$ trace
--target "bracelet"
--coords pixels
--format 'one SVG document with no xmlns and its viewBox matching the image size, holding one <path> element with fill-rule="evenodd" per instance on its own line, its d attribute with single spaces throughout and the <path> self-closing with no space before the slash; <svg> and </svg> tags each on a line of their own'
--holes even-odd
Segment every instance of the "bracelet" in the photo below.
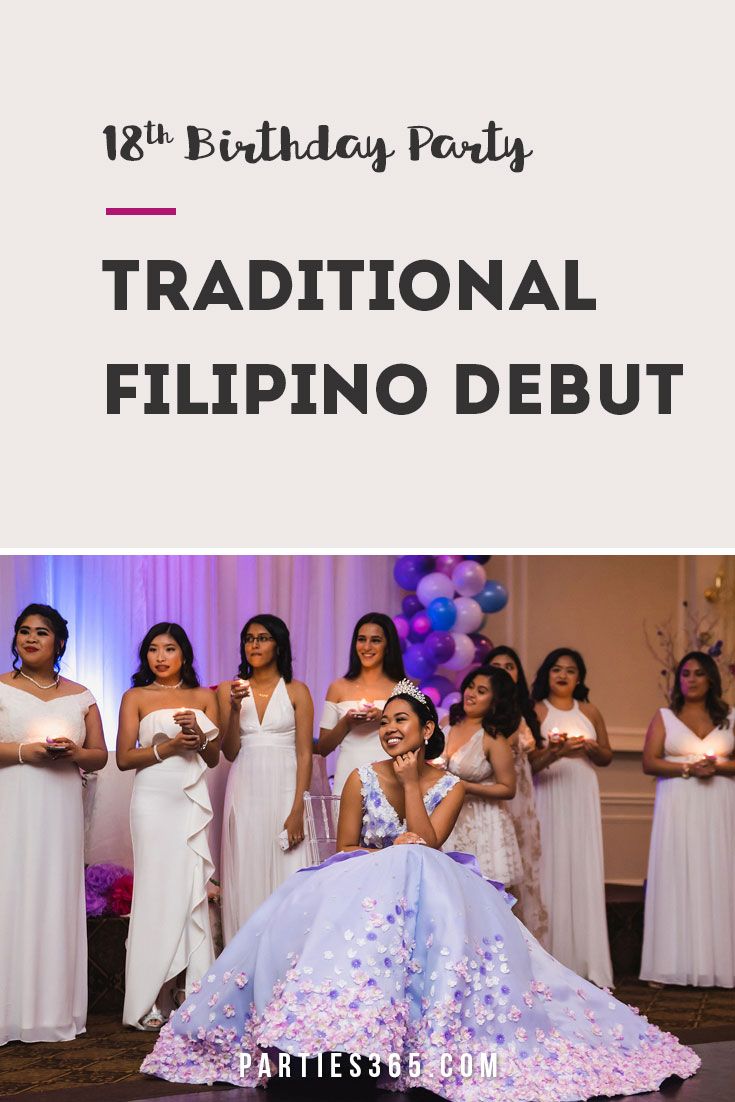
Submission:
<svg viewBox="0 0 735 1102">
<path fill-rule="evenodd" d="M 25 763 L 22 757 L 22 743 L 18 743 L 18 759 L 20 764 L 25 764 Z"/>
<path fill-rule="evenodd" d="M 157 746 L 153 743 L 152 748 L 154 756 L 157 762 L 161 763 L 164 759 L 159 754 Z"/>
<path fill-rule="evenodd" d="M 682 779 L 690 779 L 690 764 L 687 762 L 682 765 L 682 771 L 681 775 Z"/>
</svg>

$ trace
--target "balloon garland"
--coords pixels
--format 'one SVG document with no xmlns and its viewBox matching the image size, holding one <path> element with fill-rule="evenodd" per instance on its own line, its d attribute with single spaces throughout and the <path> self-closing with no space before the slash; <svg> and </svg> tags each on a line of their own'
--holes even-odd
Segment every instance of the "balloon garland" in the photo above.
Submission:
<svg viewBox="0 0 735 1102">
<path fill-rule="evenodd" d="M 397 559 L 394 568 L 394 579 L 402 589 L 410 591 L 402 599 L 402 612 L 393 618 L 401 644 L 406 672 L 432 700 L 437 708 L 447 709 L 460 699 L 454 678 L 472 665 L 481 664 L 493 645 L 489 638 L 480 632 L 485 616 L 503 609 L 508 602 L 508 593 L 501 583 L 487 578 L 483 565 L 491 559 L 489 555 L 447 555 L 438 556 L 406 555 Z"/>
</svg>

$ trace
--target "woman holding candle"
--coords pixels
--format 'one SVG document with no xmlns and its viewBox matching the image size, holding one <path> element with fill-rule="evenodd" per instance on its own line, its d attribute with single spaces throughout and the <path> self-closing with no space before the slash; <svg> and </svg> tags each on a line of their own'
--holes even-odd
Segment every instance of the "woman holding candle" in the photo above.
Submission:
<svg viewBox="0 0 735 1102">
<path fill-rule="evenodd" d="M 392 619 L 383 613 L 371 612 L 361 617 L 355 626 L 350 646 L 349 667 L 345 675 L 331 684 L 328 689 L 321 720 L 317 752 L 325 757 L 339 748 L 333 791 L 334 795 L 340 795 L 347 778 L 354 769 L 386 757 L 379 738 L 379 721 L 382 708 L 394 685 L 405 677 L 398 636 Z"/>
<path fill-rule="evenodd" d="M 735 836 L 735 741 L 732 712 L 723 698 L 718 666 L 708 654 L 695 650 L 684 656 L 677 667 L 670 707 L 659 710 L 649 725 L 643 755 L 643 771 L 657 778 L 646 893 L 641 978 L 651 982 L 734 988 L 735 984 L 735 862 L 732 843 Z"/>
<path fill-rule="evenodd" d="M 544 946 L 548 942 L 549 920 L 541 889 L 540 875 L 541 853 L 540 829 L 535 803 L 533 777 L 529 757 L 530 752 L 543 746 L 539 722 L 531 699 L 525 674 L 518 654 L 509 646 L 501 645 L 492 649 L 485 659 L 485 664 L 505 670 L 515 683 L 516 697 L 521 714 L 520 724 L 509 740 L 514 759 L 516 778 L 516 794 L 507 804 L 515 829 L 522 866 L 522 875 L 513 888 L 518 899 L 514 913 Z"/>
<path fill-rule="evenodd" d="M 0 855 L 0 1041 L 66 1041 L 85 1031 L 87 1004 L 87 946 L 84 872 L 84 826 L 81 773 L 102 769 L 107 762 L 100 713 L 90 691 L 60 675 L 59 665 L 68 641 L 67 621 L 51 606 L 30 603 L 16 620 L 12 644 L 13 668 L 0 676 L 0 804 L 6 837 Z"/>
<path fill-rule="evenodd" d="M 441 761 L 449 772 L 463 780 L 466 795 L 454 828 L 445 845 L 447 851 L 467 852 L 475 855 L 483 875 L 514 889 L 522 878 L 522 863 L 514 828 L 507 804 L 515 795 L 516 782 L 514 760 L 509 740 L 518 727 L 520 716 L 513 679 L 504 671 L 489 666 L 470 671 L 461 684 L 462 701 L 450 709 L 449 724 L 444 727 L 446 742 Z"/>
<path fill-rule="evenodd" d="M 535 777 L 537 810 L 541 831 L 541 888 L 549 913 L 549 950 L 557 959 L 600 986 L 612 985 L 612 970 L 607 933 L 600 800 L 595 768 L 607 766 L 613 758 L 604 721 L 598 709 L 589 702 L 585 663 L 578 651 L 563 646 L 548 654 L 539 668 L 531 690 L 541 728 L 543 747 L 532 751 L 530 758 Z"/>
<path fill-rule="evenodd" d="M 222 903 L 224 940 L 226 944 L 263 901 L 292 874 L 309 863 L 304 841 L 304 795 L 311 781 L 313 742 L 313 702 L 306 684 L 293 680 L 290 634 L 284 621 L 270 613 L 251 617 L 241 630 L 239 678 L 222 683 L 218 691 L 224 754 L 233 764 L 228 777 L 225 796 L 222 841 Z"/>
<path fill-rule="evenodd" d="M 123 1022 L 140 1029 L 158 1030 L 176 1004 L 211 963 L 214 956 L 208 909 L 207 885 L 214 868 L 206 834 L 213 814 L 205 776 L 207 768 L 216 766 L 219 756 L 216 695 L 199 684 L 191 642 L 183 628 L 176 623 L 157 623 L 147 632 L 139 648 L 140 664 L 121 702 L 116 761 L 121 770 L 136 769 L 130 813 L 134 861 L 134 884 L 127 950 Z"/>
</svg>

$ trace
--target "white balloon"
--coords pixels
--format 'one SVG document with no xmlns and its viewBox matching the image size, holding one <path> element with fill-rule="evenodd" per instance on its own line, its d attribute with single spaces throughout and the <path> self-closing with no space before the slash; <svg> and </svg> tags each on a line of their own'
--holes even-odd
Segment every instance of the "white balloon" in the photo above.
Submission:
<svg viewBox="0 0 735 1102">
<path fill-rule="evenodd" d="M 473 662 L 475 653 L 475 645 L 468 635 L 461 632 L 453 632 L 451 633 L 455 642 L 455 654 L 444 665 L 445 669 L 454 671 L 463 670 Z"/>
<path fill-rule="evenodd" d="M 457 612 L 457 617 L 454 626 L 455 631 L 468 634 L 479 629 L 484 619 L 485 614 L 477 601 L 471 597 L 457 597 L 454 601 Z"/>
</svg>

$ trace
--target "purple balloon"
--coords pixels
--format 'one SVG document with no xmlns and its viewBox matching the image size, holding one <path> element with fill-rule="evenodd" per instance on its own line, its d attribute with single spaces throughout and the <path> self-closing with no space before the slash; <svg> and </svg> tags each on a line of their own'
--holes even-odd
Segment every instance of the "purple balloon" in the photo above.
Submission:
<svg viewBox="0 0 735 1102">
<path fill-rule="evenodd" d="M 443 597 L 437 597 L 428 606 L 427 611 L 433 627 L 435 631 L 449 631 L 454 625 L 457 613 L 454 602 L 451 598 Z"/>
<path fill-rule="evenodd" d="M 441 695 L 439 691 L 429 684 L 421 685 L 421 691 L 430 699 L 431 699 L 435 707 L 438 708 L 441 702 Z"/>
<path fill-rule="evenodd" d="M 423 644 L 419 643 L 413 643 L 406 650 L 404 656 L 404 667 L 408 677 L 419 682 L 429 678 L 435 673 L 436 665 L 425 653 Z"/>
<path fill-rule="evenodd" d="M 488 580 L 481 592 L 474 598 L 486 614 L 497 612 L 504 608 L 508 601 L 508 593 L 504 586 L 500 583 L 493 580 Z"/>
<path fill-rule="evenodd" d="M 452 681 L 447 677 L 440 675 L 435 675 L 425 681 L 425 685 L 431 687 L 440 694 L 440 700 L 448 694 L 453 691 L 455 687 Z M 422 691 L 425 691 L 423 684 Z"/>
<path fill-rule="evenodd" d="M 402 601 L 402 609 L 403 613 L 409 620 L 424 607 L 418 598 L 415 593 L 410 593 L 405 596 Z"/>
<path fill-rule="evenodd" d="M 432 630 L 432 626 L 431 621 L 426 611 L 422 610 L 415 613 L 410 622 L 410 638 L 412 642 L 423 642 Z"/>
<path fill-rule="evenodd" d="M 486 563 L 491 559 L 492 555 L 469 555 L 464 557 L 469 560 L 471 560 L 484 565 Z"/>
<path fill-rule="evenodd" d="M 451 577 L 456 590 L 462 597 L 473 597 L 482 590 L 487 580 L 484 569 L 481 565 L 473 561 L 463 561 L 455 567 Z"/>
<path fill-rule="evenodd" d="M 461 702 L 462 698 L 461 692 L 454 691 L 446 695 L 442 701 L 442 710 L 448 712 L 453 705 Z"/>
<path fill-rule="evenodd" d="M 430 556 L 414 555 L 407 555 L 399 558 L 394 566 L 394 579 L 401 588 L 411 591 L 415 591 L 421 578 L 433 568 L 433 560 Z"/>
<path fill-rule="evenodd" d="M 417 595 L 427 609 L 432 601 L 439 597 L 452 598 L 454 594 L 454 586 L 450 578 L 439 572 L 433 572 L 422 577 L 416 588 Z"/>
<path fill-rule="evenodd" d="M 399 644 L 400 650 L 402 654 L 406 651 L 408 644 L 407 639 L 404 639 L 399 636 Z"/>
<path fill-rule="evenodd" d="M 425 649 L 427 653 L 438 665 L 442 665 L 454 655 L 455 646 L 454 639 L 449 631 L 438 631 L 434 630 L 429 633 L 425 640 Z"/>
<path fill-rule="evenodd" d="M 455 643 L 455 652 L 451 659 L 445 663 L 445 668 L 455 671 L 464 670 L 472 664 L 474 658 L 475 648 L 474 643 L 467 634 L 456 632 L 452 632 Z"/>
<path fill-rule="evenodd" d="M 481 633 L 470 633 L 470 637 L 475 645 L 475 655 L 474 662 L 479 665 L 483 664 L 487 656 L 493 648 L 493 642 Z"/>
<path fill-rule="evenodd" d="M 453 555 L 449 554 L 436 557 L 435 562 L 435 570 L 451 577 L 453 571 L 463 560 L 463 556 L 459 555 Z"/>
<path fill-rule="evenodd" d="M 457 615 L 453 631 L 467 634 L 477 631 L 481 626 L 484 619 L 484 611 L 475 598 L 469 597 L 457 597 L 454 601 Z"/>
<path fill-rule="evenodd" d="M 393 620 L 399 639 L 404 640 L 409 637 L 410 627 L 408 619 L 403 615 L 398 615 L 394 616 Z"/>
</svg>

